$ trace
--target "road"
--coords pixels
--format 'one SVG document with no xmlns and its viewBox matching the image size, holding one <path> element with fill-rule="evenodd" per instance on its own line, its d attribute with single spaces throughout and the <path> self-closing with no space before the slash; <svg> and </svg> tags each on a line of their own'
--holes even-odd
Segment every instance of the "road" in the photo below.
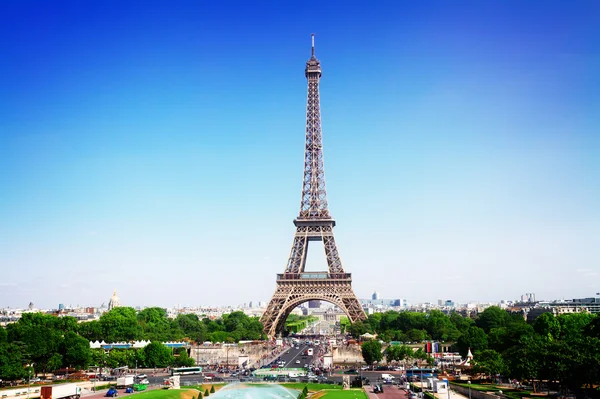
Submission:
<svg viewBox="0 0 600 399">
<path fill-rule="evenodd" d="M 284 361 L 285 363 L 284 368 L 295 368 L 310 367 L 311 365 L 315 365 L 317 359 L 317 353 L 321 349 L 313 345 L 308 345 L 304 343 L 300 343 L 296 346 L 291 347 L 288 351 L 279 356 L 280 357 L 274 361 Z M 309 349 L 309 348 L 313 348 L 313 355 L 311 356 L 304 355 L 305 351 Z"/>
<path fill-rule="evenodd" d="M 368 387 L 365 387 L 365 391 L 370 399 L 407 399 L 408 397 L 404 390 L 392 385 L 384 385 L 383 393 L 373 393 L 373 389 L 372 386 Z"/>
</svg>

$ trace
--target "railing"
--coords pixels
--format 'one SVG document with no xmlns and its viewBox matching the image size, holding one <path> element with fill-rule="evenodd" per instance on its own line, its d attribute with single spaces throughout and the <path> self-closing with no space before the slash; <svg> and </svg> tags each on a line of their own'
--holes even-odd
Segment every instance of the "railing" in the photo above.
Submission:
<svg viewBox="0 0 600 399">
<path fill-rule="evenodd" d="M 277 280 L 313 280 L 336 279 L 351 279 L 351 273 L 339 273 L 317 272 L 307 272 L 303 273 L 289 273 L 277 274 Z"/>
</svg>

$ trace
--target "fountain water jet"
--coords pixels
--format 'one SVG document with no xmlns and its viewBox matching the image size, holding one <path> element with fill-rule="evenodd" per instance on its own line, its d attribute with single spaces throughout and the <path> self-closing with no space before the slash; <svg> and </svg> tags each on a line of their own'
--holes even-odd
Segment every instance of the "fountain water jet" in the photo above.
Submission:
<svg viewBox="0 0 600 399">
<path fill-rule="evenodd" d="M 275 384 L 268 386 L 262 386 L 258 387 L 237 383 L 232 383 L 225 386 L 210 396 L 211 399 L 296 399 L 300 391 L 288 389 L 280 385 Z"/>
</svg>

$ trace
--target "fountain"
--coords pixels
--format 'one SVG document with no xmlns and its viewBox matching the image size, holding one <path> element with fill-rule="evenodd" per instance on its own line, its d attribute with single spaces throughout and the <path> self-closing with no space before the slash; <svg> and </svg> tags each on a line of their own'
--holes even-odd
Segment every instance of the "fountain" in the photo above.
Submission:
<svg viewBox="0 0 600 399">
<path fill-rule="evenodd" d="M 216 392 L 210 395 L 210 399 L 296 399 L 300 391 L 288 389 L 280 385 L 272 384 L 257 386 L 248 385 L 240 383 L 233 383 L 227 385 Z"/>
</svg>

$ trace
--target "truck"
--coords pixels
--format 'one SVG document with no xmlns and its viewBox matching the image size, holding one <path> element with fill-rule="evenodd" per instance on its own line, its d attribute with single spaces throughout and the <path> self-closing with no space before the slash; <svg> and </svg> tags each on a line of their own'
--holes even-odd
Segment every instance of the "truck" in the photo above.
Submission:
<svg viewBox="0 0 600 399">
<path fill-rule="evenodd" d="M 133 385 L 133 390 L 136 391 L 142 391 L 146 390 L 147 386 L 147 384 L 143 384 L 139 383 Z"/>
<path fill-rule="evenodd" d="M 81 394 L 81 388 L 74 383 L 68 383 L 66 384 L 61 384 L 45 386 L 41 386 L 40 399 L 79 399 Z"/>
<path fill-rule="evenodd" d="M 117 380 L 117 385 L 116 383 L 117 388 L 124 388 L 128 387 L 133 386 L 134 382 L 134 377 L 132 376 L 125 376 L 121 377 L 118 377 Z"/>
</svg>

